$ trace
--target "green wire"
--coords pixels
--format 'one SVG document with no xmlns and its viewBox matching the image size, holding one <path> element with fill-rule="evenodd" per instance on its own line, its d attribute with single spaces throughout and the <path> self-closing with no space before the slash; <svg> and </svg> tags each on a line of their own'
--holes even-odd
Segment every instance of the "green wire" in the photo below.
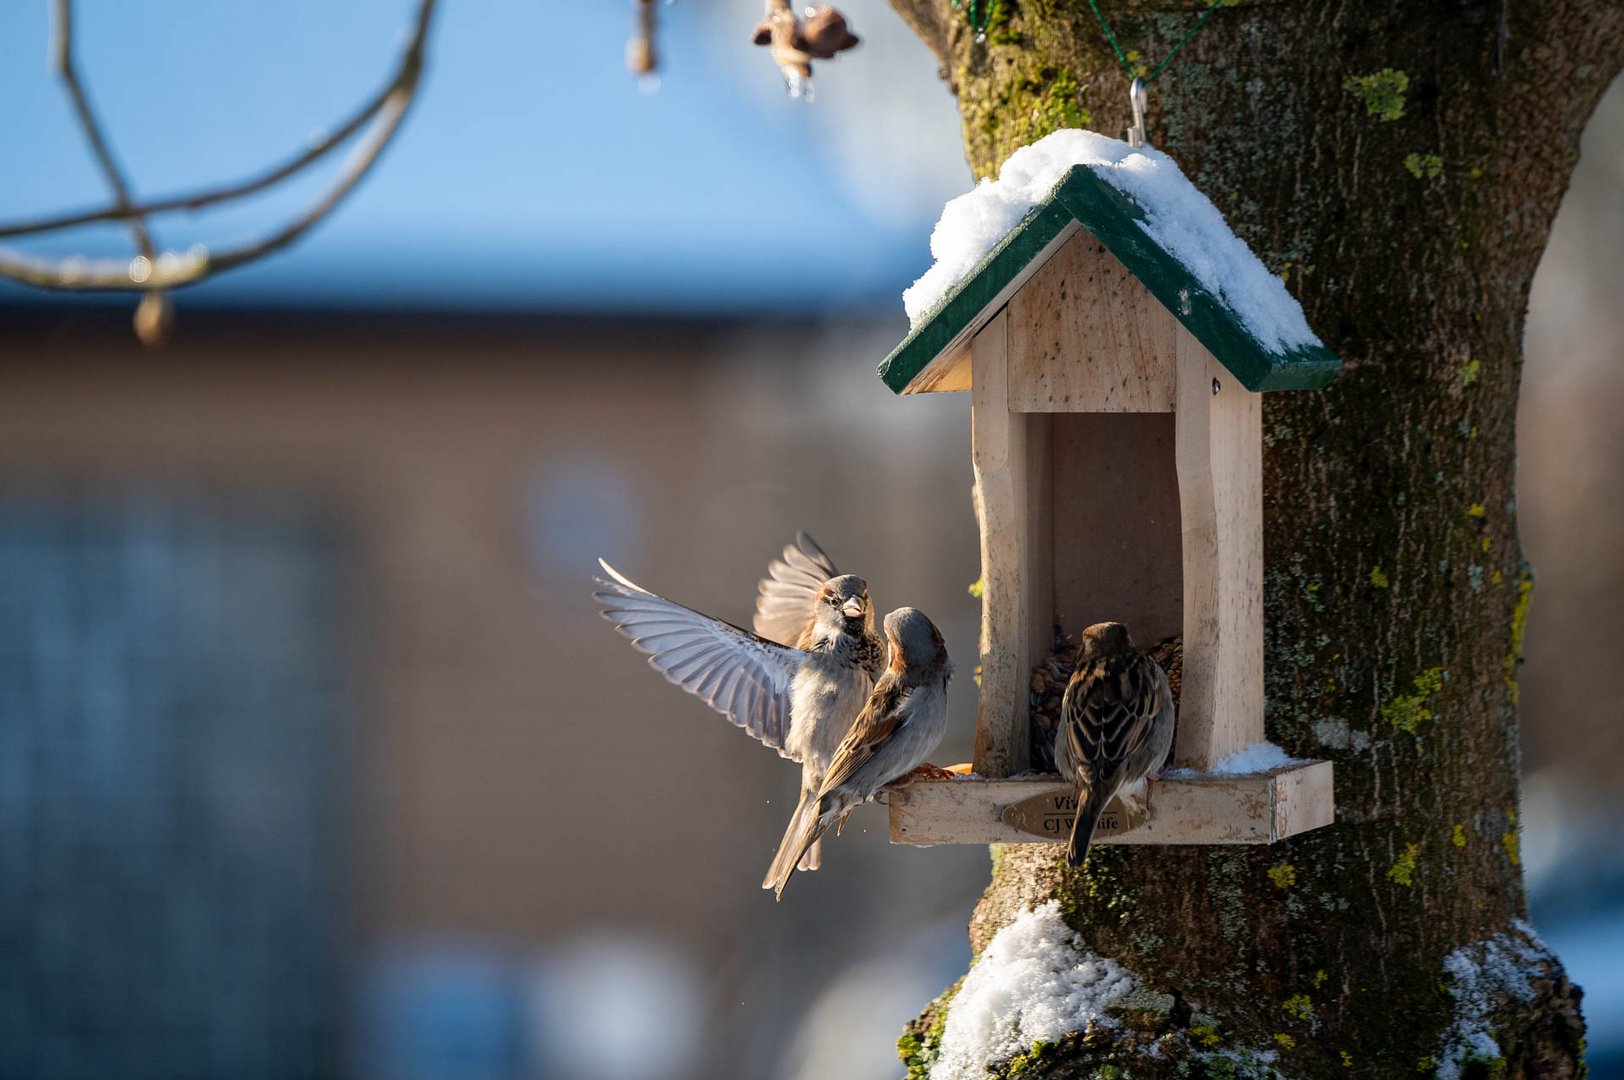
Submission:
<svg viewBox="0 0 1624 1080">
<path fill-rule="evenodd" d="M 1143 80 L 1147 84 L 1154 81 L 1182 48 L 1207 22 L 1225 0 L 1211 0 L 1209 6 L 1186 34 Z M 1130 79 L 1137 77 L 1138 73 L 1120 45 L 1096 0 L 1087 0 L 1108 41 Z M 972 0 L 972 20 L 976 1 Z"/>
<path fill-rule="evenodd" d="M 975 31 L 978 40 L 984 38 L 986 30 L 990 24 L 992 0 L 969 0 L 969 17 L 971 28 Z M 954 0 L 954 7 L 958 6 L 957 0 Z"/>
<path fill-rule="evenodd" d="M 1112 30 L 1095 0 L 1087 0 L 1109 42 L 1130 78 L 1136 77 L 1136 73 L 1117 40 Z"/>
</svg>

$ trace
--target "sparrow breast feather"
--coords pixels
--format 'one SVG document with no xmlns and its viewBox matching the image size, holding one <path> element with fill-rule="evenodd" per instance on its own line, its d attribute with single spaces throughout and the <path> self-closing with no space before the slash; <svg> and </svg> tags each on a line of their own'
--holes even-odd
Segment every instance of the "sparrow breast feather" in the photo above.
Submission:
<svg viewBox="0 0 1624 1080">
<path fill-rule="evenodd" d="M 882 788 L 907 775 L 925 762 L 942 738 L 946 723 L 947 687 L 953 671 L 943 639 L 931 620 L 914 608 L 900 608 L 886 615 L 884 622 L 890 662 L 839 745 L 819 788 L 811 797 L 802 796 L 762 885 L 780 897 L 805 853 L 831 827 L 844 820 L 854 807 L 872 799 Z"/>
</svg>

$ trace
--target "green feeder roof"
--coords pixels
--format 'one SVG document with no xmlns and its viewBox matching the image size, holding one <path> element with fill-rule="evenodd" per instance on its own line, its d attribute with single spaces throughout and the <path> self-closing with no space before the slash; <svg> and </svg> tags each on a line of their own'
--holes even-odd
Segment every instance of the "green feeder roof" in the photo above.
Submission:
<svg viewBox="0 0 1624 1080">
<path fill-rule="evenodd" d="M 952 360 L 1079 225 L 1104 245 L 1249 391 L 1315 389 L 1330 384 L 1342 367 L 1340 359 L 1321 344 L 1304 346 L 1282 355 L 1258 342 L 1234 308 L 1200 284 L 1191 271 L 1140 226 L 1146 214 L 1137 202 L 1099 175 L 1094 166 L 1074 165 L 1049 194 L 946 296 L 879 366 L 879 375 L 895 393 L 928 389 L 932 379 L 919 380 L 937 361 Z"/>
</svg>

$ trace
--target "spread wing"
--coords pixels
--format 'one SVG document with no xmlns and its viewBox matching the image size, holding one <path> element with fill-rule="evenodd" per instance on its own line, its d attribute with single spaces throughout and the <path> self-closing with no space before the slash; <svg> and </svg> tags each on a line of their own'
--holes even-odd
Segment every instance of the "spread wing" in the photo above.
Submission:
<svg viewBox="0 0 1624 1080">
<path fill-rule="evenodd" d="M 760 581 L 753 624 L 756 633 L 768 640 L 792 646 L 799 638 L 812 617 L 813 604 L 822 583 L 840 574 L 829 558 L 806 532 L 798 532 L 795 541 L 784 548 L 782 555 L 769 564 L 767 577 Z"/>
<path fill-rule="evenodd" d="M 1138 654 L 1095 661 L 1073 674 L 1062 703 L 1062 738 L 1066 741 L 1065 752 L 1083 784 L 1109 783 L 1127 762 L 1146 747 L 1163 702 L 1164 675 L 1155 663 Z"/>
<path fill-rule="evenodd" d="M 903 721 L 902 703 L 906 692 L 900 682 L 888 671 L 876 685 L 867 703 L 851 726 L 832 759 L 819 791 L 820 798 L 848 781 L 883 748 L 895 734 Z"/>
<path fill-rule="evenodd" d="M 598 579 L 594 599 L 604 606 L 602 613 L 671 682 L 697 696 L 766 745 L 793 759 L 785 744 L 791 725 L 792 684 L 804 654 L 647 591 L 601 560 L 600 564 L 611 580 Z"/>
</svg>

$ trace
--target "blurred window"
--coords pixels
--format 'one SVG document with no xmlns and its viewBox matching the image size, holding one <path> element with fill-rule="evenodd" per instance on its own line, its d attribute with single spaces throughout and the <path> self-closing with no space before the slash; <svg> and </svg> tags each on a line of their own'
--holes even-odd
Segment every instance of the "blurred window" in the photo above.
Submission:
<svg viewBox="0 0 1624 1080">
<path fill-rule="evenodd" d="M 335 795 L 343 783 L 335 544 L 317 520 L 298 511 L 207 511 L 160 501 L 0 498 L 0 1078 L 55 1080 L 317 1077 L 335 1074 L 342 814 Z"/>
</svg>

